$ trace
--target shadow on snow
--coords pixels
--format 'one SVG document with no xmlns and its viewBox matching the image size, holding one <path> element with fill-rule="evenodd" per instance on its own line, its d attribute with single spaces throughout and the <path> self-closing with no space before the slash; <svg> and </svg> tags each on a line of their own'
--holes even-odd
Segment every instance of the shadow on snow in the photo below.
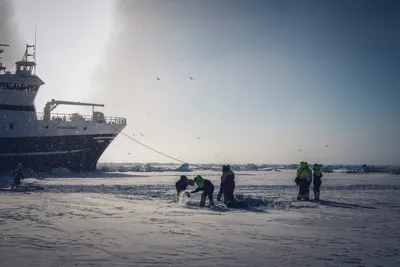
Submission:
<svg viewBox="0 0 400 267">
<path fill-rule="evenodd" d="M 316 203 L 318 203 L 323 206 L 327 206 L 334 207 L 350 209 L 376 209 L 376 207 L 373 207 L 356 204 L 352 204 L 340 202 L 330 201 L 324 200 L 316 201 Z"/>
</svg>

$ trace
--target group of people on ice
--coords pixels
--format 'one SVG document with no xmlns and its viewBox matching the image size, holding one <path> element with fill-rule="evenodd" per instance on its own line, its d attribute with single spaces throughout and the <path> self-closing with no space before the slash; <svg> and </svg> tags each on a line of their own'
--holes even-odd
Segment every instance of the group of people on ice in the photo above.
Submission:
<svg viewBox="0 0 400 267">
<path fill-rule="evenodd" d="M 208 197 L 210 205 L 214 205 L 214 200 L 213 196 L 215 188 L 211 181 L 203 178 L 202 176 L 198 175 L 192 180 L 187 178 L 186 176 L 182 175 L 179 181 L 176 182 L 177 197 L 178 201 L 182 193 L 186 190 L 188 185 L 197 185 L 196 189 L 189 193 L 196 193 L 202 191 L 200 203 L 201 207 L 205 206 L 206 200 Z M 234 195 L 235 183 L 235 173 L 231 170 L 230 165 L 224 165 L 222 169 L 222 174 L 221 178 L 220 189 L 217 196 L 217 200 L 221 202 L 221 198 L 223 195 L 223 201 L 226 206 L 234 208 L 239 206 L 243 206 L 245 203 L 241 202 L 236 199 Z"/>
<path fill-rule="evenodd" d="M 314 164 L 313 169 L 313 173 L 308 164 L 309 163 L 301 161 L 295 180 L 295 182 L 299 187 L 299 192 L 296 200 L 302 200 L 300 199 L 309 200 L 310 198 L 309 196 L 310 186 L 313 181 L 313 191 L 315 200 L 320 200 L 320 190 L 322 174 L 322 165 L 318 164 Z"/>
<path fill-rule="evenodd" d="M 314 200 L 320 200 L 320 190 L 322 174 L 322 165 L 314 164 L 312 171 L 307 162 L 300 162 L 300 166 L 297 172 L 295 182 L 299 188 L 299 192 L 296 200 L 302 200 L 300 199 L 308 200 L 310 199 L 309 194 L 311 182 L 313 184 Z M 186 190 L 189 185 L 197 185 L 196 189 L 189 193 L 195 193 L 202 191 L 200 206 L 204 207 L 208 197 L 210 205 L 214 206 L 214 200 L 213 196 L 215 187 L 210 180 L 205 179 L 198 174 L 193 180 L 188 178 L 183 174 L 175 184 L 177 192 L 177 202 L 178 202 L 182 194 Z M 230 165 L 223 165 L 221 178 L 220 189 L 217 196 L 217 200 L 220 201 L 223 195 L 223 201 L 226 206 L 231 208 L 246 207 L 247 203 L 236 199 L 234 195 L 235 183 L 235 173 L 231 170 Z"/>
</svg>

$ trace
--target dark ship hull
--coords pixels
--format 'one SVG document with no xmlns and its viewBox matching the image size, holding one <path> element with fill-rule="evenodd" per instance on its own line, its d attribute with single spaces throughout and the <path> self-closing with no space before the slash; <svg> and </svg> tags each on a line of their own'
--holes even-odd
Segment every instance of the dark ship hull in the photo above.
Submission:
<svg viewBox="0 0 400 267">
<path fill-rule="evenodd" d="M 29 168 L 37 172 L 50 171 L 55 168 L 65 168 L 75 172 L 86 171 L 95 171 L 98 160 L 109 145 L 118 134 L 96 134 L 94 135 L 81 135 L 59 136 L 26 137 L 16 138 L 0 138 L 0 172 L 6 172 L 14 169 L 18 163 L 22 163 L 25 168 Z"/>
</svg>

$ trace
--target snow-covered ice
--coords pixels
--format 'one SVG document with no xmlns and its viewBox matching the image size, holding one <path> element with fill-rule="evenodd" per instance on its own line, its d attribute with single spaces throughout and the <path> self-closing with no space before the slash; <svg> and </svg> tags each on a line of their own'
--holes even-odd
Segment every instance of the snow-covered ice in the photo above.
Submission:
<svg viewBox="0 0 400 267">
<path fill-rule="evenodd" d="M 148 173 L 130 177 L 117 176 L 108 178 L 104 176 L 85 178 L 47 178 L 43 180 L 29 179 L 25 182 L 35 182 L 45 187 L 46 191 L 23 193 L 0 192 L 0 266 L 210 266 L 356 266 L 400 266 L 400 176 L 380 175 L 349 175 L 338 173 L 324 174 L 321 195 L 322 203 L 296 201 L 297 189 L 293 181 L 294 171 L 276 172 L 237 172 L 237 184 L 236 193 L 248 199 L 252 207 L 246 210 L 231 210 L 216 202 L 218 206 L 202 208 L 198 207 L 200 195 L 194 194 L 182 204 L 174 203 L 176 195 L 174 184 L 182 173 Z M 219 173 L 210 171 L 199 172 L 219 189 Z M 196 173 L 186 173 L 190 178 Z"/>
</svg>

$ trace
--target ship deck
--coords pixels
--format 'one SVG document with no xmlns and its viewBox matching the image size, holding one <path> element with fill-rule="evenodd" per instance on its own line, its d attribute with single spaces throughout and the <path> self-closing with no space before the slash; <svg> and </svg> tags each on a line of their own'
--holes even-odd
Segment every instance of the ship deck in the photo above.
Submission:
<svg viewBox="0 0 400 267">
<path fill-rule="evenodd" d="M 122 117 L 119 117 L 105 116 L 100 119 L 101 118 L 95 118 L 91 115 L 83 115 L 79 114 L 79 116 L 76 116 L 77 113 L 68 114 L 66 113 L 51 113 L 51 115 L 50 120 L 55 121 L 82 121 L 87 122 L 104 123 L 115 124 L 126 125 L 127 123 L 127 119 Z M 37 113 L 37 119 L 40 120 L 44 120 L 44 113 Z"/>
</svg>

